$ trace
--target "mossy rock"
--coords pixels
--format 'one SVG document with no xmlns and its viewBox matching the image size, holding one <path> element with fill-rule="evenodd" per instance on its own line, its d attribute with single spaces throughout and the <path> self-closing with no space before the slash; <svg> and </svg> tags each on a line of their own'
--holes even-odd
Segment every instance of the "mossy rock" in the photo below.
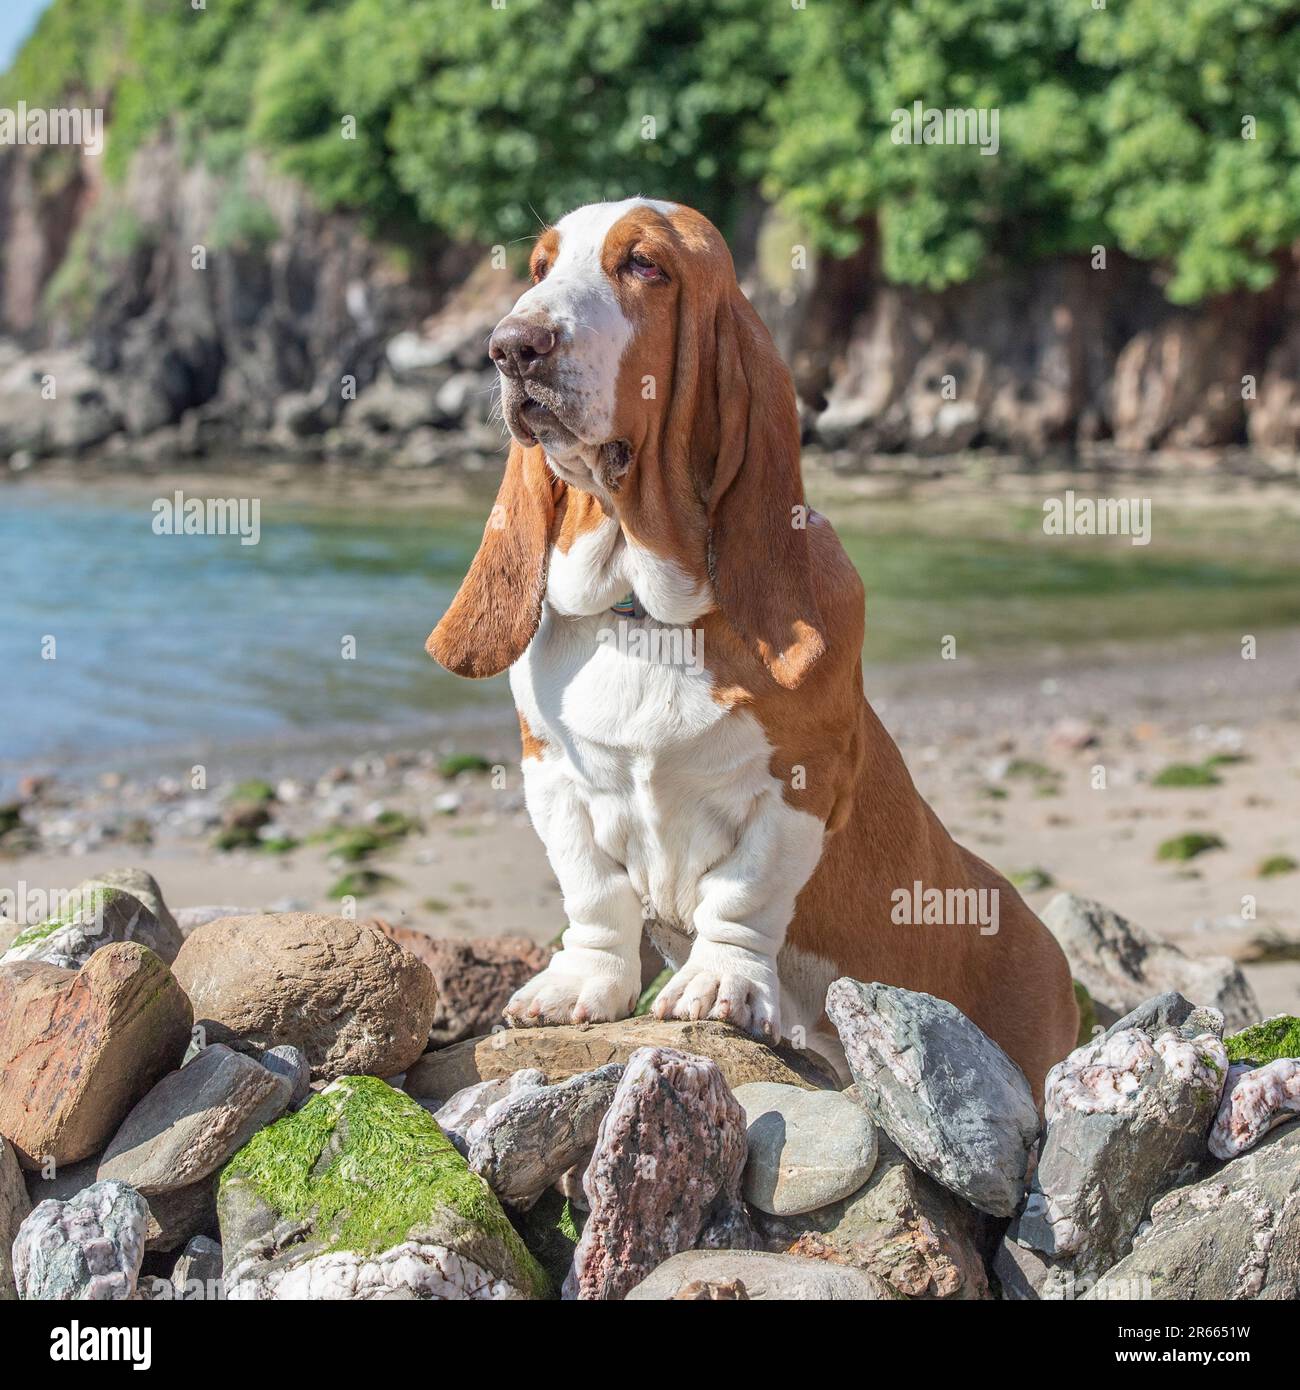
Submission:
<svg viewBox="0 0 1300 1390">
<path fill-rule="evenodd" d="M 398 884 L 398 880 L 387 874 L 368 868 L 362 868 L 344 875 L 329 888 L 327 895 L 332 899 L 339 900 L 350 897 L 359 898 L 367 896 Z"/>
<path fill-rule="evenodd" d="M 1210 763 L 1170 763 L 1168 767 L 1162 767 L 1151 780 L 1152 787 L 1217 787 L 1223 780 Z"/>
<path fill-rule="evenodd" d="M 352 864 L 360 863 L 383 848 L 388 843 L 384 836 L 368 828 L 358 828 L 342 832 L 331 839 L 329 847 L 329 857 L 343 863 Z"/>
<path fill-rule="evenodd" d="M 239 783 L 233 789 L 230 796 L 232 802 L 264 805 L 277 799 L 275 789 L 270 783 L 262 779 L 251 779 Z"/>
<path fill-rule="evenodd" d="M 443 759 L 438 769 L 444 778 L 453 778 L 465 772 L 485 773 L 491 770 L 492 764 L 480 754 L 455 754 Z"/>
<path fill-rule="evenodd" d="M 1258 1066 L 1283 1058 L 1300 1058 L 1300 1017 L 1285 1015 L 1265 1021 L 1225 1038 L 1225 1046 L 1230 1062 L 1240 1062 Z"/>
<path fill-rule="evenodd" d="M 47 939 L 56 933 L 89 922 L 105 914 L 109 906 L 119 895 L 119 891 L 111 888 L 97 887 L 81 895 L 75 889 L 60 912 L 40 923 L 20 931 L 11 944 L 11 951 L 29 947 Z"/>
<path fill-rule="evenodd" d="M 1261 862 L 1257 870 L 1258 877 L 1270 877 L 1279 876 L 1294 872 L 1300 867 L 1300 863 L 1292 856 L 1285 854 L 1276 854 L 1268 857 Z"/>
<path fill-rule="evenodd" d="M 1218 834 L 1204 832 L 1187 832 L 1161 843 L 1157 851 L 1157 859 L 1164 861 L 1186 862 L 1208 851 L 1225 848 L 1225 842 Z"/>
<path fill-rule="evenodd" d="M 372 1290 L 356 1296 L 475 1297 L 549 1297 L 551 1284 L 486 1183 L 469 1168 L 426 1109 L 375 1077 L 347 1076 L 332 1083 L 298 1111 L 259 1133 L 230 1160 L 219 1181 L 218 1208 L 229 1292 L 242 1297 L 296 1297 L 343 1277 Z M 414 1247 L 410 1258 L 395 1265 L 390 1253 L 398 1247 Z"/>
</svg>

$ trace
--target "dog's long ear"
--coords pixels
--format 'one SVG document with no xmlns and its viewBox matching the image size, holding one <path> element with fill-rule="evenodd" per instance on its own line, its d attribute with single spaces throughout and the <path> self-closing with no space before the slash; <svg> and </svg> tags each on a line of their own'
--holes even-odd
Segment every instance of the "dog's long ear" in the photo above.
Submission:
<svg viewBox="0 0 1300 1390">
<path fill-rule="evenodd" d="M 555 512 L 555 490 L 564 487 L 553 479 L 540 446 L 526 448 L 512 441 L 504 477 L 474 560 L 454 600 L 428 639 L 426 650 L 441 664 L 462 677 L 481 678 L 497 675 L 519 659 L 538 629 L 546 586 L 551 527 Z"/>
<path fill-rule="evenodd" d="M 808 517 L 801 481 L 799 427 L 793 382 L 765 326 L 737 287 L 721 298 L 716 319 L 716 378 L 719 430 L 716 464 L 708 497 L 710 571 L 716 598 L 723 615 L 783 688 L 796 688 L 825 648 L 821 618 L 812 587 L 806 529 Z"/>
</svg>

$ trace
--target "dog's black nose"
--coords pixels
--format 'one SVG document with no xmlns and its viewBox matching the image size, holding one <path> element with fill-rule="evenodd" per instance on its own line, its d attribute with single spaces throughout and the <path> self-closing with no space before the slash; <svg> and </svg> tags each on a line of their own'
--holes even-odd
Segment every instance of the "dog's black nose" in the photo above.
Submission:
<svg viewBox="0 0 1300 1390">
<path fill-rule="evenodd" d="M 489 356 L 498 368 L 508 375 L 520 378 L 531 374 L 555 346 L 556 338 L 552 330 L 528 318 L 521 316 L 507 316 L 496 326 L 489 343 Z"/>
</svg>

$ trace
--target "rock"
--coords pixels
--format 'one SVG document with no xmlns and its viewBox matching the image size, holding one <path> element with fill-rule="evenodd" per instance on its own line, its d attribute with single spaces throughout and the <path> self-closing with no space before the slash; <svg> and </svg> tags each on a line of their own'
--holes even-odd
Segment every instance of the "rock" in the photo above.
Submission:
<svg viewBox="0 0 1300 1390">
<path fill-rule="evenodd" d="M 1259 1066 L 1281 1059 L 1300 1057 L 1300 1019 L 1287 1015 L 1282 1015 L 1251 1026 L 1226 1038 L 1225 1044 L 1229 1060 Z"/>
<path fill-rule="evenodd" d="M 978 1245 L 985 1219 L 916 1169 L 886 1137 L 880 1137 L 878 1163 L 866 1184 L 850 1197 L 820 1210 L 791 1217 L 756 1216 L 758 1228 L 766 1248 L 861 1269 L 886 1280 L 899 1293 L 914 1299 L 977 1300 L 988 1296 L 987 1280 Z"/>
<path fill-rule="evenodd" d="M 1052 899 L 1041 916 L 1066 953 L 1073 974 L 1089 990 L 1101 1022 L 1109 1025 L 1160 992 L 1177 991 L 1195 1004 L 1213 1007 L 1222 1013 L 1228 1029 L 1242 1028 L 1259 1018 L 1261 1010 L 1239 967 L 1227 957 L 1190 958 L 1176 947 L 1156 937 L 1097 902 L 1063 892 Z"/>
<path fill-rule="evenodd" d="M 1263 1299 L 1292 1301 L 1300 1296 L 1300 1127 L 1287 1127 L 1266 1137 L 1256 1148 L 1194 1183 L 1168 1192 L 1152 1207 L 1150 1224 L 1134 1242 L 1132 1252 L 1109 1269 L 1085 1295 L 1088 1299 L 1135 1298 L 1178 1301 Z"/>
<path fill-rule="evenodd" d="M 149 1211 L 145 1247 L 147 1253 L 170 1252 L 181 1247 L 198 1234 L 208 1234 L 216 1230 L 217 1174 L 194 1183 L 145 1198 Z"/>
<path fill-rule="evenodd" d="M 181 1247 L 192 1237 L 215 1229 L 216 1211 L 215 1199 L 216 1181 L 215 1176 L 186 1187 L 144 1198 L 148 1211 L 145 1233 L 145 1253 L 165 1253 Z M 57 1167 L 47 1176 L 43 1173 L 27 1173 L 27 1189 L 32 1206 L 47 1200 L 70 1201 L 96 1183 L 99 1158 L 93 1157 L 74 1164 Z"/>
<path fill-rule="evenodd" d="M 1077 1049 L 1049 1072 L 1045 1092 L 1045 1138 L 1024 1211 L 1011 1238 L 1049 1258 L 1049 1263 L 1067 1262 L 1069 1280 L 1058 1280 L 1040 1296 L 1066 1297 L 1065 1283 L 1094 1277 L 1125 1255 L 1154 1197 L 1185 1178 L 1206 1156 L 1206 1138 L 1228 1070 L 1223 1042 L 1211 1032 L 1188 1038 L 1169 1030 L 1155 1038 L 1132 1028 Z"/>
<path fill-rule="evenodd" d="M 1065 717 L 1055 723 L 1047 735 L 1047 741 L 1051 747 L 1068 752 L 1076 752 L 1099 745 L 1100 740 L 1096 727 L 1077 717 Z"/>
<path fill-rule="evenodd" d="M 718 1063 L 665 1047 L 645 1047 L 632 1053 L 603 1122 L 583 1184 L 590 1210 L 564 1291 L 565 1298 L 619 1300 L 666 1259 L 699 1243 L 707 1247 L 748 1247 L 753 1241 L 739 1193 L 746 1151 L 743 1111 L 728 1088 Z"/>
<path fill-rule="evenodd" d="M 282 1044 L 263 1052 L 259 1059 L 262 1066 L 285 1079 L 290 1085 L 290 1104 L 296 1107 L 307 1100 L 311 1093 L 311 1068 L 305 1056 L 300 1049 L 288 1044 Z"/>
<path fill-rule="evenodd" d="M 206 905 L 195 907 L 180 909 L 174 914 L 182 939 L 187 939 L 196 929 L 209 923 L 231 917 L 245 917 L 257 915 L 256 909 L 246 907 L 234 906 Z"/>
<path fill-rule="evenodd" d="M 487 1113 L 499 1102 L 519 1092 L 546 1086 L 546 1077 L 536 1069 L 522 1069 L 509 1076 L 479 1082 L 458 1092 L 432 1113 L 440 1128 L 461 1154 L 466 1157 Z M 421 1102 L 427 1110 L 433 1102 Z"/>
<path fill-rule="evenodd" d="M 548 1282 L 483 1180 L 471 1172 L 425 1109 L 376 1078 L 357 1076 L 336 1080 L 299 1110 L 256 1135 L 227 1165 L 220 1184 L 219 1209 L 227 1297 L 238 1299 L 348 1298 L 511 1299 L 547 1296 Z"/>
<path fill-rule="evenodd" d="M 626 1295 L 629 1301 L 674 1300 L 724 1301 L 757 1300 L 778 1301 L 793 1300 L 891 1300 L 899 1297 L 887 1282 L 864 1270 L 834 1265 L 825 1261 L 756 1251 L 687 1250 L 664 1262 Z"/>
<path fill-rule="evenodd" d="M 13 1301 L 17 1296 L 11 1261 L 11 1248 L 19 1227 L 30 1211 L 30 1203 L 19 1164 L 12 1148 L 4 1138 L 0 1137 L 0 1301 Z"/>
<path fill-rule="evenodd" d="M 650 1016 L 603 1024 L 502 1030 L 424 1055 L 407 1073 L 404 1086 L 411 1095 L 443 1102 L 462 1089 L 481 1080 L 507 1076 L 523 1068 L 535 1068 L 555 1082 L 615 1061 L 624 1063 L 642 1046 L 673 1047 L 717 1062 L 729 1086 L 756 1081 L 775 1081 L 808 1089 L 839 1088 L 832 1072 L 810 1053 L 798 1053 L 786 1048 L 773 1048 L 725 1023 L 660 1021 Z"/>
<path fill-rule="evenodd" d="M 1226 1160 L 1233 1158 L 1253 1147 L 1268 1132 L 1293 1118 L 1300 1110 L 1300 1059 L 1282 1058 L 1257 1068 L 1244 1064 L 1231 1065 L 1219 1110 L 1209 1137 L 1208 1148 L 1213 1157 Z"/>
<path fill-rule="evenodd" d="M 224 1298 L 222 1279 L 222 1246 L 207 1236 L 195 1236 L 187 1244 L 172 1272 L 173 1297 L 178 1300 L 191 1301 L 213 1301 Z"/>
<path fill-rule="evenodd" d="M 878 1152 L 876 1129 L 861 1106 L 839 1092 L 811 1092 L 775 1083 L 751 1083 L 735 1088 L 734 1094 L 746 1113 L 748 1157 L 744 1174 L 744 1198 L 765 1213 L 790 1216 L 822 1208 L 857 1191 L 871 1174 Z"/>
<path fill-rule="evenodd" d="M 1048 1260 L 1038 1252 L 1020 1244 L 1009 1234 L 1000 1243 L 992 1264 L 992 1270 L 999 1283 L 1003 1301 L 1031 1301 L 1040 1299 L 1056 1272 Z"/>
<path fill-rule="evenodd" d="M 38 961 L 74 971 L 82 967 L 94 952 L 112 943 L 138 940 L 152 950 L 160 940 L 171 946 L 166 932 L 143 903 L 125 890 L 90 880 L 72 891 L 63 910 L 43 923 L 20 932 L 0 960 L 0 965 L 21 961 Z"/>
<path fill-rule="evenodd" d="M 376 921 L 375 926 L 429 967 L 436 985 L 438 1000 L 429 1042 L 440 1047 L 488 1032 L 502 1023 L 502 1011 L 514 991 L 546 967 L 552 952 L 521 936 L 461 939 L 437 938 L 417 931 Z"/>
<path fill-rule="evenodd" d="M 291 912 L 274 915 L 222 919 L 196 929 L 187 939 L 175 963 L 176 976 L 193 1002 L 196 1025 L 205 1030 L 207 1042 L 223 1042 L 245 1051 L 260 1052 L 284 1043 L 300 1048 L 311 1063 L 313 1081 L 330 1081 L 345 1073 L 391 1076 L 404 1072 L 423 1052 L 436 1004 L 434 983 L 426 967 L 374 928 L 345 918 Z"/>
<path fill-rule="evenodd" d="M 567 1197 L 552 1187 L 527 1211 L 518 1214 L 516 1222 L 527 1247 L 546 1272 L 555 1290 L 562 1288 L 569 1274 L 584 1218 Z"/>
<path fill-rule="evenodd" d="M 501 1200 L 517 1208 L 528 1208 L 573 1165 L 589 1160 L 596 1143 L 598 1132 L 624 1070 L 620 1064 L 609 1064 L 594 1071 L 580 1074 L 555 1085 L 524 1089 L 492 1105 L 478 1126 L 468 1154 L 469 1167 L 484 1178 Z"/>
<path fill-rule="evenodd" d="M 222 1045 L 217 1043 L 203 1050 L 191 1063 L 165 1077 L 132 1109 L 101 1159 L 97 1177 L 127 1183 L 146 1196 L 177 1191 L 213 1174 L 258 1131 L 276 1119 L 288 1105 L 294 1087 L 291 1081 Z"/>
<path fill-rule="evenodd" d="M 952 1004 L 925 994 L 843 978 L 831 983 L 825 1009 L 844 1046 L 847 1060 L 868 1113 L 917 1167 L 978 1209 L 1000 1217 L 1012 1215 L 1023 1197 L 1029 1152 L 1039 1133 L 1039 1117 L 1029 1084 L 1015 1063 Z"/>
<path fill-rule="evenodd" d="M 1176 991 L 1168 991 L 1151 997 L 1104 1030 L 1104 1036 L 1135 1028 L 1154 1036 L 1163 1031 L 1180 1028 L 1196 1007 Z M 1090 1037 L 1083 1039 L 1080 1045 L 1091 1043 L 1094 1039 Z"/>
<path fill-rule="evenodd" d="M 96 951 L 76 973 L 38 962 L 18 962 L 0 967 L 0 1133 L 12 1142 L 24 1167 L 37 1168 L 46 1160 L 68 1165 L 101 1150 L 134 1104 L 167 1072 L 176 1068 L 188 1043 L 192 1021 L 189 1001 L 160 958 L 137 943 L 116 943 Z"/>
<path fill-rule="evenodd" d="M 20 1297 L 27 1300 L 59 1300 L 124 1301 L 134 1296 L 143 1256 L 148 1210 L 143 1198 L 127 1186 L 116 1181 L 93 1184 L 68 1202 L 44 1201 L 24 1220 L 13 1245 L 14 1275 Z"/>
<path fill-rule="evenodd" d="M 133 938 L 154 950 L 168 965 L 172 964 L 183 942 L 183 936 L 173 915 L 165 903 L 158 883 L 147 871 L 137 868 L 126 868 L 104 872 L 95 876 L 82 886 L 102 886 L 125 891 L 142 903 L 152 917 L 154 925 L 141 924 Z"/>
</svg>

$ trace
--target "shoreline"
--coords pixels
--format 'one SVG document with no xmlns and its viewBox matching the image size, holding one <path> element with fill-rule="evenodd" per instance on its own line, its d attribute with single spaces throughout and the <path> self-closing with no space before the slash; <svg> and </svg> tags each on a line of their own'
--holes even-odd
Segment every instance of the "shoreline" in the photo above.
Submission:
<svg viewBox="0 0 1300 1390">
<path fill-rule="evenodd" d="M 1250 955 L 1264 938 L 1283 943 L 1281 961 L 1246 967 L 1268 1013 L 1300 1004 L 1300 871 L 1261 877 L 1260 866 L 1272 856 L 1300 860 L 1300 830 L 1289 811 L 1300 797 L 1300 628 L 1265 642 L 1257 663 L 1244 663 L 1230 650 L 1046 668 L 952 670 L 953 663 L 867 673 L 867 696 L 901 749 L 915 783 L 954 836 L 1012 878 L 1037 912 L 1059 888 L 1094 897 L 1193 954 Z M 358 897 L 356 911 L 447 936 L 518 934 L 549 942 L 564 926 L 559 890 L 525 812 L 513 711 L 484 709 L 456 736 L 406 729 L 390 743 L 372 737 L 258 751 L 200 792 L 189 789 L 176 769 L 144 775 L 112 770 L 80 781 L 63 775 L 29 788 L 22 810 L 25 844 L 1 839 L 0 878 L 66 890 L 92 873 L 133 863 L 155 874 L 171 904 L 340 911 L 330 892 L 352 871 L 382 875 Z M 246 775 L 271 782 L 275 797 L 260 835 L 287 845 L 219 851 L 213 845 L 231 816 L 234 787 Z M 337 836 L 380 826 L 396 812 L 411 828 L 351 862 L 336 857 Z M 1161 843 L 1195 830 L 1219 838 L 1224 846 L 1183 863 L 1158 858 Z M 1168 766 L 1214 766 L 1204 786 L 1161 787 L 1155 779 Z M 485 770 L 447 774 L 444 758 L 471 754 Z M 1106 771 L 1105 787 L 1094 786 L 1098 766 Z"/>
</svg>

